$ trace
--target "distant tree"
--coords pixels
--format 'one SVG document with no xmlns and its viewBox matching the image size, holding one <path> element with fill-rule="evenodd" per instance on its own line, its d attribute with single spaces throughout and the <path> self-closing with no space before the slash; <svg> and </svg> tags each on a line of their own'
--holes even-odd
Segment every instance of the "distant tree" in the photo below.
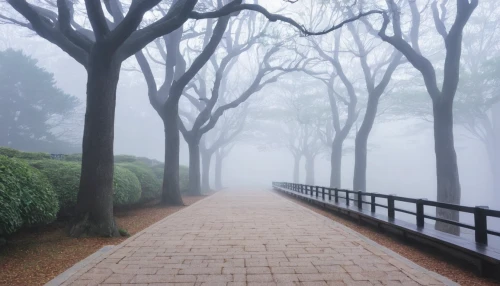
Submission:
<svg viewBox="0 0 500 286">
<path fill-rule="evenodd" d="M 298 77 L 288 77 L 287 80 L 280 84 L 274 97 L 264 103 L 267 107 L 262 110 L 259 114 L 253 116 L 260 119 L 260 129 L 255 136 L 260 140 L 259 149 L 264 150 L 283 148 L 288 150 L 294 159 L 293 178 L 293 182 L 299 182 L 300 166 L 301 159 L 305 158 L 305 184 L 314 184 L 315 178 L 315 160 L 318 155 L 325 151 L 325 142 L 324 135 L 325 123 L 331 120 L 327 106 L 326 99 L 322 96 L 321 89 L 316 89 L 317 83 L 316 79 L 312 81 L 306 76 Z"/>
<path fill-rule="evenodd" d="M 53 130 L 62 119 L 70 115 L 80 103 L 76 97 L 67 94 L 57 87 L 53 75 L 37 65 L 37 61 L 19 51 L 10 49 L 0 52 L 0 145 L 27 151 L 58 152 L 64 153 L 71 149 L 68 143 L 59 139 L 57 133 Z"/>
</svg>

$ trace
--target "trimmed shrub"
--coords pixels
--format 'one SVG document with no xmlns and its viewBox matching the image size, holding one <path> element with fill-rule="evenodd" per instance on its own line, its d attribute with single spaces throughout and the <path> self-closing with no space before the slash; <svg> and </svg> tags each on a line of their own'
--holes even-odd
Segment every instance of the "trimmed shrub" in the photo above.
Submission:
<svg viewBox="0 0 500 286">
<path fill-rule="evenodd" d="M 56 194 L 46 177 L 42 175 L 39 171 L 31 167 L 25 162 L 21 160 L 13 159 L 0 155 L 0 235 L 8 234 L 13 232 L 22 226 L 34 226 L 46 224 L 51 222 L 55 219 L 59 207 Z"/>
<path fill-rule="evenodd" d="M 184 166 L 180 166 L 179 173 L 179 179 L 180 189 L 181 193 L 184 193 L 188 191 L 189 175 L 189 171 L 188 167 Z"/>
<path fill-rule="evenodd" d="M 60 208 L 59 216 L 67 216 L 72 214 L 77 200 L 77 196 L 81 172 L 81 167 L 80 163 L 74 162 L 68 162 L 56 160 L 45 160 L 39 161 L 30 162 L 32 166 L 41 171 L 48 179 L 51 183 L 58 197 Z"/>
<path fill-rule="evenodd" d="M 140 201 L 143 202 L 153 200 L 159 198 L 161 194 L 161 182 L 155 175 L 155 174 L 151 168 L 141 163 L 135 162 L 137 163 L 122 163 L 118 165 L 132 172 L 136 175 L 139 180 L 141 187 L 142 192 Z"/>
<path fill-rule="evenodd" d="M 115 164 L 120 163 L 132 163 L 137 161 L 137 157 L 130 155 L 115 155 L 114 158 L 114 162 Z"/>
<path fill-rule="evenodd" d="M 82 154 L 80 153 L 76 153 L 78 154 L 70 154 L 64 155 L 64 161 L 78 162 L 81 163 L 82 159 Z"/>
<path fill-rule="evenodd" d="M 10 158 L 16 158 L 28 160 L 36 160 L 49 159 L 51 158 L 50 154 L 46 153 L 36 152 L 24 152 L 14 149 L 6 147 L 0 147 L 0 155 L 3 155 Z"/>
<path fill-rule="evenodd" d="M 187 192 L 189 179 L 189 168 L 181 165 L 179 168 L 179 179 L 180 189 L 181 193 Z M 153 171 L 155 175 L 161 183 L 163 182 L 164 170 L 164 164 L 159 164 L 161 165 L 156 165 L 150 168 L 153 170 Z"/>
<path fill-rule="evenodd" d="M 157 179 L 161 182 L 163 182 L 164 170 L 164 165 L 162 164 L 158 165 L 156 165 L 152 167 L 151 168 L 153 172 Z"/>
<path fill-rule="evenodd" d="M 180 165 L 179 170 L 179 179 L 180 189 L 181 193 L 187 192 L 189 179 L 189 171 L 188 167 Z M 160 181 L 161 183 L 163 182 L 164 170 L 164 163 L 151 167 L 155 175 Z"/>
<path fill-rule="evenodd" d="M 132 172 L 123 167 L 119 166 L 115 166 L 114 171 L 114 205 L 119 206 L 128 206 L 138 202 L 141 197 L 141 186 L 139 180 L 136 175 Z"/>
<path fill-rule="evenodd" d="M 32 162 L 32 166 L 40 170 L 48 179 L 52 184 L 61 206 L 60 216 L 65 216 L 72 215 L 77 201 L 77 197 L 81 172 L 81 164 L 76 162 L 68 162 L 56 160 L 45 160 Z M 119 166 L 115 166 L 114 171 L 114 205 L 119 206 L 127 206 L 135 203 L 140 199 L 141 193 L 141 188 L 138 178 L 131 172 Z"/>
</svg>

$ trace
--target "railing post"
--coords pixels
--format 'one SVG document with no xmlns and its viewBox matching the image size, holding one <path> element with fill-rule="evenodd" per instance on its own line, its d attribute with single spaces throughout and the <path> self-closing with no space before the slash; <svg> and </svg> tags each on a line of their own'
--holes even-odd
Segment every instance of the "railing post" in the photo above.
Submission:
<svg viewBox="0 0 500 286">
<path fill-rule="evenodd" d="M 335 203 L 338 203 L 339 202 L 338 189 L 334 189 L 335 199 Z"/>
<path fill-rule="evenodd" d="M 388 203 L 388 217 L 394 219 L 395 215 L 394 204 L 394 197 L 391 195 L 389 195 L 387 199 Z"/>
<path fill-rule="evenodd" d="M 320 197 L 319 196 L 319 187 L 318 186 L 314 187 L 316 188 L 316 198 Z"/>
<path fill-rule="evenodd" d="M 331 196 L 332 196 L 331 192 L 331 188 L 328 188 L 328 197 L 330 202 L 331 200 Z"/>
<path fill-rule="evenodd" d="M 372 194 L 370 195 L 371 197 L 371 212 L 375 213 L 376 211 L 376 204 L 375 206 L 376 201 L 376 197 Z"/>
<path fill-rule="evenodd" d="M 419 199 L 416 204 L 416 221 L 417 227 L 424 227 L 425 220 L 424 213 L 424 199 Z"/>
<path fill-rule="evenodd" d="M 487 217 L 485 211 L 489 207 L 485 206 L 476 206 L 474 210 L 475 233 L 475 240 L 477 243 L 488 244 L 487 225 Z"/>
<path fill-rule="evenodd" d="M 325 187 L 322 187 L 322 199 L 325 200 Z"/>
<path fill-rule="evenodd" d="M 362 209 L 362 192 L 360 191 L 359 190 L 357 195 L 358 203 L 358 208 L 361 209 Z"/>
<path fill-rule="evenodd" d="M 349 193 L 346 189 L 345 193 L 346 195 L 346 205 L 349 206 L 350 204 L 350 200 Z"/>
</svg>

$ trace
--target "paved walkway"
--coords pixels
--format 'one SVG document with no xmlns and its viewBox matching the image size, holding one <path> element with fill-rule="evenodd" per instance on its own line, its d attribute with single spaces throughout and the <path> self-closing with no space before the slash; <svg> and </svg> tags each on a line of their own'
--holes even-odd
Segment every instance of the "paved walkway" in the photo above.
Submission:
<svg viewBox="0 0 500 286">
<path fill-rule="evenodd" d="M 218 193 L 168 217 L 129 239 L 76 273 L 63 285 L 100 285 L 104 284 L 139 285 L 327 285 L 443 285 L 451 282 L 404 259 L 347 228 L 275 194 L 267 191 L 225 191 Z"/>
</svg>

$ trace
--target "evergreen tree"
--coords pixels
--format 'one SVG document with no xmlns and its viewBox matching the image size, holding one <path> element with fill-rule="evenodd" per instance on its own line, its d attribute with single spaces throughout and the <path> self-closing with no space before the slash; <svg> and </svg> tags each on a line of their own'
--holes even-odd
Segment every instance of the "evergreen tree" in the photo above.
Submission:
<svg viewBox="0 0 500 286">
<path fill-rule="evenodd" d="M 57 138 L 53 132 L 62 118 L 70 114 L 79 104 L 79 100 L 75 97 L 67 94 L 57 87 L 54 79 L 53 74 L 38 66 L 36 60 L 18 51 L 8 49 L 0 52 L 0 146 L 6 146 L 27 151 L 62 152 L 68 149 L 69 144 Z"/>
</svg>

